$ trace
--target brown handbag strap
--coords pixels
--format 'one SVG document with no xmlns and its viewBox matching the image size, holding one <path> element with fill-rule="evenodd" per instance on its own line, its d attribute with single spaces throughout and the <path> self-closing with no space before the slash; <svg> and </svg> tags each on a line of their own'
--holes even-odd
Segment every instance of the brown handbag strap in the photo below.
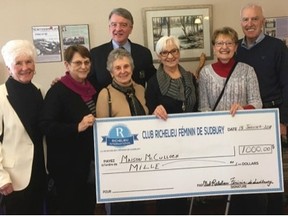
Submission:
<svg viewBox="0 0 288 216">
<path fill-rule="evenodd" d="M 110 90 L 106 87 L 108 94 L 108 105 L 109 113 L 109 117 L 112 117 L 112 104 Z"/>
</svg>

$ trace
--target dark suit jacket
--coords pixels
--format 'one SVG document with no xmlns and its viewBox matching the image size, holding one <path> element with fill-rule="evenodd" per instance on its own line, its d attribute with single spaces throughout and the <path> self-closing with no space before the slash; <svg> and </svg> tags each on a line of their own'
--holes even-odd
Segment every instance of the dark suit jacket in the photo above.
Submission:
<svg viewBox="0 0 288 216">
<path fill-rule="evenodd" d="M 106 68 L 107 58 L 109 54 L 113 49 L 112 41 L 101 45 L 97 47 L 91 49 L 92 63 L 91 67 L 91 71 L 89 75 L 89 80 L 94 86 L 98 92 L 103 88 L 109 85 L 112 81 L 110 73 Z M 138 44 L 133 43 L 129 40 L 131 47 L 131 53 L 134 63 L 134 69 L 132 78 L 135 82 L 144 86 L 145 88 L 145 84 L 149 79 L 152 75 L 156 73 L 156 70 L 153 64 L 152 55 L 149 49 Z"/>
</svg>

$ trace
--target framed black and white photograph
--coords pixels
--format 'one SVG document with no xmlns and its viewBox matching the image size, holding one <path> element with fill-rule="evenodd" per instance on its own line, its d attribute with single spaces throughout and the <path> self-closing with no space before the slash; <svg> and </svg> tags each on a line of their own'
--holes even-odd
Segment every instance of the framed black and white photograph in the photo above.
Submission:
<svg viewBox="0 0 288 216">
<path fill-rule="evenodd" d="M 84 46 L 89 49 L 90 49 L 89 27 L 88 25 L 89 24 L 81 24 L 77 25 L 62 25 L 61 28 L 62 41 L 63 47 L 63 52 L 68 46 L 73 45 L 77 45 L 79 44 Z"/>
<path fill-rule="evenodd" d="M 212 23 L 212 5 L 189 5 L 187 6 L 174 6 L 166 7 L 144 8 L 142 10 L 142 14 L 144 26 L 144 40 L 145 46 L 151 50 L 154 62 L 156 62 L 157 58 L 155 51 L 155 46 L 160 37 L 167 35 L 175 35 L 180 41 L 181 53 L 181 57 L 180 61 L 184 61 L 199 60 L 201 53 L 205 53 L 208 60 L 213 58 L 212 53 L 211 39 Z"/>
<path fill-rule="evenodd" d="M 288 48 L 288 16 L 284 16 L 282 17 L 270 17 L 265 19 L 264 32 L 266 34 L 270 36 L 278 38 L 282 40 L 286 45 Z"/>
<path fill-rule="evenodd" d="M 32 28 L 33 42 L 37 52 L 37 57 L 36 61 L 41 63 L 44 62 L 57 62 L 62 60 L 61 51 L 60 38 L 59 31 L 59 27 L 58 25 L 55 25 L 51 26 L 33 26 Z"/>
</svg>

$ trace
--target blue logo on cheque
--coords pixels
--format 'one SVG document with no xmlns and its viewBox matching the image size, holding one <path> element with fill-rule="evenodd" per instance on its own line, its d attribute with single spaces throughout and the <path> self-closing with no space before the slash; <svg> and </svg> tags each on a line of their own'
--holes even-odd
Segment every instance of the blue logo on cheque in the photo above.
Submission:
<svg viewBox="0 0 288 216">
<path fill-rule="evenodd" d="M 124 146 L 134 144 L 134 140 L 138 140 L 137 135 L 138 134 L 133 135 L 128 128 L 124 125 L 116 125 L 111 128 L 108 134 L 108 136 L 102 136 L 103 139 L 102 142 L 107 142 L 107 145 L 114 146 Z"/>
</svg>

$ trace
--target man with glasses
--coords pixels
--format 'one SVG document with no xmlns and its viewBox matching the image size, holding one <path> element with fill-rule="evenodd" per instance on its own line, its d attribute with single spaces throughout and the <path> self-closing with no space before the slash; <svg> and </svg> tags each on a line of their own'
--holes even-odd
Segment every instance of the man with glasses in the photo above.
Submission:
<svg viewBox="0 0 288 216">
<path fill-rule="evenodd" d="M 127 9 L 121 8 L 117 8 L 112 10 L 109 16 L 109 31 L 111 35 L 112 39 L 110 42 L 101 45 L 97 47 L 91 49 L 92 63 L 91 67 L 91 71 L 89 79 L 98 91 L 112 82 L 112 78 L 106 67 L 107 58 L 110 52 L 114 49 L 119 48 L 123 48 L 130 52 L 132 56 L 134 63 L 135 67 L 133 71 L 133 80 L 137 83 L 145 86 L 145 84 L 149 79 L 156 71 L 156 70 L 153 64 L 152 55 L 150 50 L 138 44 L 131 42 L 128 38 L 132 31 L 134 22 L 131 13 Z"/>
<path fill-rule="evenodd" d="M 263 104 L 263 108 L 279 108 L 281 125 L 280 125 L 282 140 L 287 142 L 288 105 L 288 55 L 287 48 L 282 41 L 264 34 L 262 29 L 265 22 L 265 20 L 261 6 L 253 4 L 248 4 L 241 9 L 241 24 L 242 30 L 245 35 L 245 37 L 239 41 L 236 58 L 239 61 L 244 62 L 254 67 L 259 83 L 261 97 Z M 268 194 L 260 195 L 263 201 L 265 195 L 267 199 L 267 214 L 282 214 L 283 203 L 282 200 L 283 193 L 278 193 L 276 194 Z M 243 195 L 243 199 L 239 200 L 238 212 L 235 214 L 246 214 L 241 211 L 249 208 L 244 206 L 244 202 L 253 204 L 260 199 L 251 202 L 252 195 Z M 262 210 L 266 208 L 266 205 L 261 205 Z M 231 210 L 233 211 L 234 206 L 231 206 Z M 232 200 L 231 204 L 236 202 Z M 235 195 L 234 198 L 238 198 Z"/>
</svg>

